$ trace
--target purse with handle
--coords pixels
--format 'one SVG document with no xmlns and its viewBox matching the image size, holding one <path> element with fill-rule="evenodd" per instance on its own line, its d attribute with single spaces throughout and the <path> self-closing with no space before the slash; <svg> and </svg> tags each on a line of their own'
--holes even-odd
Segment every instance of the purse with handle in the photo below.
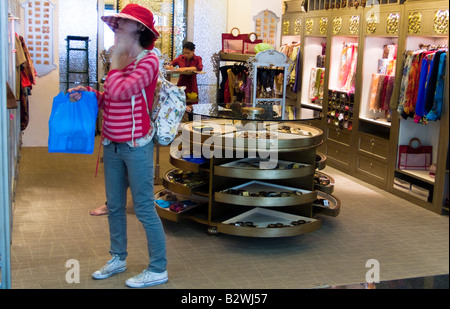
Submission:
<svg viewBox="0 0 450 309">
<path fill-rule="evenodd" d="M 248 39 L 249 34 L 241 34 L 239 28 L 235 27 L 231 29 L 230 33 L 223 33 L 222 36 L 222 51 L 225 53 L 244 53 L 244 41 Z M 238 34 L 236 35 L 232 33 L 236 30 L 237 30 Z"/>
<path fill-rule="evenodd" d="M 423 170 L 425 171 L 430 169 L 432 157 L 432 146 L 423 146 L 419 138 L 412 138 L 408 145 L 399 145 L 399 151 L 398 168 L 404 170 Z M 416 141 L 418 145 L 414 148 L 413 144 Z"/>
<path fill-rule="evenodd" d="M 258 37 L 256 33 L 251 33 L 249 34 L 248 34 L 246 39 L 244 39 L 243 52 L 245 54 L 256 54 L 255 48 L 256 46 L 257 45 L 263 42 L 260 38 L 259 40 Z M 252 36 L 254 36 L 254 38 L 252 41 Z"/>
</svg>

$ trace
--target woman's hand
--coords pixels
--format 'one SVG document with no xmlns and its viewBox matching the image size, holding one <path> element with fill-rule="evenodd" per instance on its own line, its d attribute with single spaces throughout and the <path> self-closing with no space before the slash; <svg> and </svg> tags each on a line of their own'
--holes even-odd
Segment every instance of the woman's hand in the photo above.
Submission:
<svg viewBox="0 0 450 309">
<path fill-rule="evenodd" d="M 68 88 L 68 92 L 70 95 L 70 99 L 72 102 L 76 102 L 80 100 L 82 95 L 81 91 L 82 92 L 88 91 L 86 87 L 81 86 L 77 86 L 77 87 L 69 89 Z"/>
</svg>

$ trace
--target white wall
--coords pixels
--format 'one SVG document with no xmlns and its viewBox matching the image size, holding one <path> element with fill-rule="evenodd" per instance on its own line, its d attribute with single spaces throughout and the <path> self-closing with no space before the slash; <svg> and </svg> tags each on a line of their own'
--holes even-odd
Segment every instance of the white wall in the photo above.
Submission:
<svg viewBox="0 0 450 309">
<path fill-rule="evenodd" d="M 32 94 L 29 98 L 29 123 L 26 129 L 23 133 L 23 147 L 46 147 L 48 144 L 48 137 L 49 133 L 48 128 L 48 122 L 51 112 L 53 98 L 59 93 L 59 66 L 49 74 L 45 76 L 36 78 L 36 85 L 33 86 Z M 59 21 L 59 0 L 52 0 L 51 2 L 55 5 L 54 12 L 54 29 L 53 33 L 54 53 L 54 63 L 59 65 L 59 33 L 58 29 Z M 19 34 L 24 35 L 25 31 L 23 27 L 27 24 L 23 21 L 20 25 L 22 27 Z M 21 9 L 21 20 L 25 21 L 24 11 L 25 10 Z"/>
</svg>

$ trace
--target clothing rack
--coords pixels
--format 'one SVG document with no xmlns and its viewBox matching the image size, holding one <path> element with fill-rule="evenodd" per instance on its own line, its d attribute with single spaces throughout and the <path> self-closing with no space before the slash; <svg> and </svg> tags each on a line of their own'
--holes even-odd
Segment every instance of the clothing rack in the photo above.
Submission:
<svg viewBox="0 0 450 309">
<path fill-rule="evenodd" d="M 447 49 L 448 47 L 447 45 L 441 44 L 436 45 L 428 44 L 421 44 L 423 43 L 419 44 L 419 49 L 433 50 L 442 49 Z"/>
</svg>

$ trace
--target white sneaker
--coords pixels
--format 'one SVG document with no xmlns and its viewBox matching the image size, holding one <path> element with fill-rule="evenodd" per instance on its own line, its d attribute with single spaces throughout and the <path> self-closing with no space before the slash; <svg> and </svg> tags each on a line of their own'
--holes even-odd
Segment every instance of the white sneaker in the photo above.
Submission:
<svg viewBox="0 0 450 309">
<path fill-rule="evenodd" d="M 114 274 L 122 272 L 126 270 L 126 260 L 120 260 L 119 256 L 115 255 L 112 259 L 107 262 L 107 264 L 97 271 L 95 271 L 91 276 L 95 279 L 104 279 L 108 278 Z"/>
<path fill-rule="evenodd" d="M 146 269 L 141 273 L 134 277 L 127 280 L 126 281 L 126 285 L 133 288 L 138 288 L 151 286 L 166 283 L 168 280 L 168 275 L 167 271 L 160 273 L 151 272 L 150 270 Z"/>
</svg>

